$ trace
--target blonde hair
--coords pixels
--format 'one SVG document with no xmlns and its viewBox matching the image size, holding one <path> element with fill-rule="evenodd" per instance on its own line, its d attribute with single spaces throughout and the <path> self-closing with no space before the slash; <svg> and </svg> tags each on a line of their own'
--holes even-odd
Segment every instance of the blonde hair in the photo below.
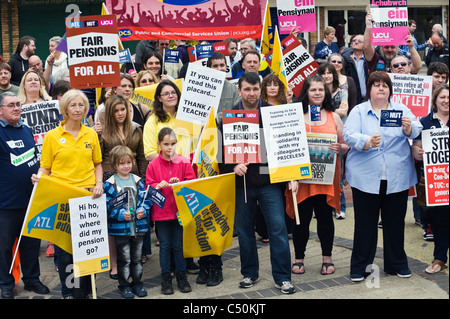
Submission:
<svg viewBox="0 0 450 319">
<path fill-rule="evenodd" d="M 152 79 L 153 79 L 155 85 L 156 84 L 160 82 L 159 80 L 154 73 L 150 70 L 141 70 L 137 75 L 135 79 L 135 84 L 136 88 L 139 87 L 141 87 L 140 82 L 142 78 L 145 74 L 150 74 Z"/>
<path fill-rule="evenodd" d="M 124 145 L 118 145 L 113 148 L 110 152 L 110 162 L 114 169 L 115 170 L 117 170 L 117 166 L 119 165 L 121 160 L 127 157 L 131 159 L 133 166 L 136 165 L 135 155 L 130 148 Z"/>
<path fill-rule="evenodd" d="M 26 94 L 24 85 L 25 85 L 26 78 L 30 73 L 34 73 L 38 76 L 40 84 L 39 95 L 42 98 L 46 100 L 50 100 L 52 99 L 45 89 L 45 81 L 39 73 L 34 70 L 30 69 L 23 76 L 20 83 L 19 88 L 18 100 L 23 104 L 26 103 L 27 96 Z"/>
<path fill-rule="evenodd" d="M 64 94 L 59 102 L 60 111 L 63 116 L 63 117 L 66 122 L 68 118 L 67 113 L 67 108 L 71 100 L 72 100 L 78 96 L 82 98 L 85 108 L 83 117 L 86 117 L 89 111 L 89 102 L 86 96 L 82 91 L 74 89 L 71 89 Z"/>
<path fill-rule="evenodd" d="M 335 28 L 331 26 L 327 26 L 324 30 L 324 36 L 326 36 L 330 34 L 330 33 L 334 33 L 336 32 Z"/>
</svg>

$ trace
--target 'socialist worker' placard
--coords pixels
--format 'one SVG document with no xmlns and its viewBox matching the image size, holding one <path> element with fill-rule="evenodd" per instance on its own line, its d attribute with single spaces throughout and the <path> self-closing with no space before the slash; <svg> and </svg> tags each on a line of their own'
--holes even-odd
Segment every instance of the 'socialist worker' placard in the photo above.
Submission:
<svg viewBox="0 0 450 319">
<path fill-rule="evenodd" d="M 275 183 L 302 179 L 311 177 L 311 169 L 305 125 L 304 121 L 302 103 L 295 103 L 297 104 L 280 105 L 261 108 L 261 114 L 264 125 L 265 144 L 267 149 L 268 163 L 271 183 Z"/>
<path fill-rule="evenodd" d="M 118 39 L 116 19 L 116 15 L 101 15 L 99 16 L 93 16 L 70 18 L 66 18 L 66 28 L 70 77 L 71 87 L 77 89 L 104 87 L 120 86 L 120 71 L 119 58 Z"/>
<path fill-rule="evenodd" d="M 427 130 L 422 131 L 422 141 L 424 153 L 423 157 L 425 178 L 425 182 L 427 206 L 434 206 L 449 205 L 449 127 L 437 129 Z"/>
<path fill-rule="evenodd" d="M 224 152 L 224 159 L 226 164 L 261 163 L 260 145 L 261 135 L 260 137 L 259 114 L 258 110 L 251 111 L 237 110 L 235 111 L 223 111 L 223 130 Z"/>
</svg>

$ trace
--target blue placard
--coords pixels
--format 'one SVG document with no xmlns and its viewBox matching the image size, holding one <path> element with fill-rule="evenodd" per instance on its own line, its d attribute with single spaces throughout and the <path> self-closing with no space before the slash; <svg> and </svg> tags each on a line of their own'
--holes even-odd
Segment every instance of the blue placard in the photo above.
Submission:
<svg viewBox="0 0 450 319">
<path fill-rule="evenodd" d="M 166 197 L 157 190 L 154 188 L 150 186 L 148 186 L 148 192 L 146 198 L 147 199 L 151 200 L 152 202 L 160 208 L 163 209 L 165 204 L 166 198 Z"/>
<path fill-rule="evenodd" d="M 320 105 L 309 105 L 310 120 L 311 122 L 316 121 L 320 121 L 321 119 L 321 110 Z"/>
<path fill-rule="evenodd" d="M 402 121 L 403 111 L 401 110 L 381 110 L 380 117 L 380 127 L 401 127 L 402 125 Z"/>
<path fill-rule="evenodd" d="M 119 63 L 121 64 L 125 63 L 133 61 L 132 60 L 131 55 L 129 49 L 126 49 L 119 52 Z"/>
<path fill-rule="evenodd" d="M 195 47 L 197 61 L 198 60 L 212 57 L 214 52 L 212 44 L 203 44 L 201 45 L 196 45 Z"/>
<path fill-rule="evenodd" d="M 128 203 L 128 192 L 125 192 L 108 201 L 108 205 L 110 206 L 110 211 L 112 211 Z"/>
<path fill-rule="evenodd" d="M 178 63 L 179 61 L 179 57 L 180 51 L 176 50 L 169 49 L 165 49 L 164 52 L 164 62 L 167 63 Z"/>
</svg>

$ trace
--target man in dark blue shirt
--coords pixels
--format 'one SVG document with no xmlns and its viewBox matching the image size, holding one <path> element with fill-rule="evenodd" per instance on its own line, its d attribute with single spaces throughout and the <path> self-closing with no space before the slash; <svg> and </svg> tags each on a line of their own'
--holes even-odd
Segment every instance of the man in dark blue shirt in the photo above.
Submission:
<svg viewBox="0 0 450 319">
<path fill-rule="evenodd" d="M 19 238 L 26 213 L 27 207 L 32 191 L 31 175 L 38 172 L 39 164 L 35 152 L 35 142 L 31 129 L 21 122 L 21 105 L 16 95 L 10 91 L 0 95 L 0 218 L 0 280 L 1 298 L 6 299 L 12 299 L 15 282 L 14 276 L 9 272 L 14 252 L 13 248 L 16 238 Z M 39 281 L 40 272 L 39 261 L 40 239 L 23 236 L 20 241 L 19 248 L 24 285 L 25 290 L 29 290 L 41 294 L 49 293 L 49 289 Z"/>
</svg>

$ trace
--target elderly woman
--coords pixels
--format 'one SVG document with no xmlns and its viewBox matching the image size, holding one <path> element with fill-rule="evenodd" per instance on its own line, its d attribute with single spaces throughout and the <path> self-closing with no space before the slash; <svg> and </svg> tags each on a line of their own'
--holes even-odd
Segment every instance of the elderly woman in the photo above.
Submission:
<svg viewBox="0 0 450 319">
<path fill-rule="evenodd" d="M 58 127 L 48 132 L 44 139 L 41 157 L 40 167 L 38 172 L 72 185 L 92 191 L 94 199 L 103 195 L 102 170 L 101 163 L 102 159 L 100 146 L 97 134 L 94 130 L 83 125 L 82 122 L 89 110 L 89 102 L 84 93 L 78 90 L 70 90 L 63 95 L 60 101 L 60 110 L 64 119 Z M 55 251 L 58 262 L 58 269 L 62 286 L 62 292 L 63 298 L 85 298 L 89 295 L 90 283 L 90 277 L 81 277 L 80 288 L 70 288 L 65 285 L 70 274 L 66 272 L 67 267 L 73 263 L 73 256 L 56 246 Z M 39 176 L 34 173 L 31 178 L 33 183 L 38 182 Z"/>
<path fill-rule="evenodd" d="M 32 70 L 28 70 L 24 75 L 21 81 L 19 88 L 19 93 L 18 97 L 21 104 L 28 104 L 40 102 L 48 100 L 52 100 L 45 88 L 44 80 L 36 71 Z"/>
<path fill-rule="evenodd" d="M 50 54 L 47 59 L 45 63 L 45 69 L 46 69 L 51 66 L 51 74 L 53 77 L 57 71 L 66 69 L 68 70 L 67 58 L 67 54 L 61 51 L 56 50 L 56 48 L 60 42 L 62 38 L 58 36 L 53 36 L 49 41 L 49 48 Z"/>
<path fill-rule="evenodd" d="M 404 105 L 391 101 L 392 89 L 392 83 L 387 73 L 379 71 L 371 74 L 367 84 L 368 100 L 356 106 L 349 115 L 344 127 L 344 138 L 351 148 L 347 156 L 346 167 L 346 177 L 352 188 L 355 218 L 354 245 L 351 261 L 350 277 L 352 281 L 363 281 L 365 275 L 370 272 L 369 267 L 373 263 L 377 246 L 378 222 L 380 211 L 383 224 L 384 267 L 385 273 L 393 273 L 401 277 L 410 277 L 411 273 L 404 248 L 404 220 L 407 208 L 408 189 L 417 183 L 417 179 L 410 147 L 409 140 L 417 137 L 421 132 L 422 126 L 409 109 Z M 402 111 L 401 127 L 380 127 L 380 116 L 381 110 L 395 110 Z"/>
<path fill-rule="evenodd" d="M 448 268 L 446 265 L 449 246 L 449 205 L 443 206 L 431 206 L 433 207 L 420 206 L 421 213 L 421 220 L 423 224 L 427 224 L 422 216 L 426 215 L 431 217 L 431 225 L 424 225 L 425 233 L 426 234 L 430 226 L 433 232 L 434 238 L 434 258 L 431 264 L 424 271 L 431 274 L 436 273 L 444 269 Z M 432 99 L 432 110 L 430 114 L 420 119 L 424 130 L 439 128 L 449 127 L 449 84 L 441 84 L 434 89 Z M 421 175 L 423 176 L 423 157 L 424 151 L 422 147 L 421 135 L 414 140 L 412 148 L 414 157 L 420 164 Z"/>
</svg>

